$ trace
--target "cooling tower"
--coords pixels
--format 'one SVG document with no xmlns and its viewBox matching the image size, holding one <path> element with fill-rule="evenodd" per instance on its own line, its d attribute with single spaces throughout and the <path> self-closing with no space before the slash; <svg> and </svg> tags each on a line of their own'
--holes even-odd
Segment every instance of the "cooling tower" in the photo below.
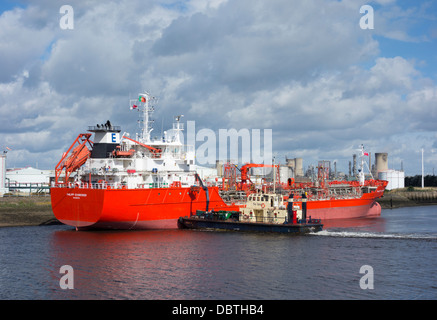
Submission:
<svg viewBox="0 0 437 320">
<path fill-rule="evenodd" d="M 375 153 L 375 164 L 376 172 L 385 171 L 389 170 L 388 169 L 388 153 Z"/>
<path fill-rule="evenodd" d="M 303 159 L 301 158 L 295 158 L 296 162 L 295 171 L 296 169 L 295 174 L 296 172 L 296 177 L 301 176 L 303 176 Z"/>
</svg>

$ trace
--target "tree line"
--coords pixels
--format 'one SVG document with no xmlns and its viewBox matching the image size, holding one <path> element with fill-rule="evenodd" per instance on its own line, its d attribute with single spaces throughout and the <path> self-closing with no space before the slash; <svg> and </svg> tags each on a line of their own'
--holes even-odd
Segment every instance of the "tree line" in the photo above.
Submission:
<svg viewBox="0 0 437 320">
<path fill-rule="evenodd" d="M 409 176 L 405 177 L 405 187 L 421 187 L 422 185 L 422 175 L 416 175 L 414 176 Z M 437 176 L 433 175 L 426 175 L 424 178 L 424 184 L 427 188 L 432 186 L 437 187 Z"/>
</svg>

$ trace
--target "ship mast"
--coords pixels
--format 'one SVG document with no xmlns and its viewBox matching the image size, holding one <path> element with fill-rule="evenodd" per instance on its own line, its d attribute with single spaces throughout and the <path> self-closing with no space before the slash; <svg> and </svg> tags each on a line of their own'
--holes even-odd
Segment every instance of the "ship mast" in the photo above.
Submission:
<svg viewBox="0 0 437 320">
<path fill-rule="evenodd" d="M 184 131 L 183 130 L 183 124 L 180 123 L 181 118 L 185 115 L 177 115 L 179 116 L 175 116 L 175 121 L 176 121 L 173 125 L 173 129 L 175 133 L 174 136 L 174 142 L 179 143 L 177 144 L 181 143 L 180 138 L 180 132 Z"/>
<path fill-rule="evenodd" d="M 152 96 L 147 92 L 139 94 L 138 100 L 130 100 L 130 109 L 137 109 L 140 113 L 140 120 L 138 120 L 139 126 L 141 129 L 140 137 L 138 138 L 140 142 L 145 143 L 151 143 L 151 133 L 153 130 L 153 126 L 154 120 L 151 119 L 151 116 L 154 111 L 153 101 L 154 103 L 158 99 Z"/>
<path fill-rule="evenodd" d="M 359 178 L 360 185 L 364 185 L 365 180 L 364 165 L 365 163 L 369 171 L 371 177 L 373 180 L 373 176 L 369 167 L 368 166 L 367 161 L 364 161 L 364 156 L 369 156 L 369 154 L 368 153 L 364 151 L 364 145 L 361 145 L 360 151 L 361 151 L 360 157 L 361 159 L 360 167 Z"/>
</svg>

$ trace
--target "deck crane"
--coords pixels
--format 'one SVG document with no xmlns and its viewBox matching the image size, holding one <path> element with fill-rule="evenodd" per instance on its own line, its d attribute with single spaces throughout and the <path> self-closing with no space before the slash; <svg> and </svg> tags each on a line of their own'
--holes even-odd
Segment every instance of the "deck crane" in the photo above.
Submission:
<svg viewBox="0 0 437 320">
<path fill-rule="evenodd" d="M 90 139 L 91 135 L 87 133 L 85 134 L 79 134 L 76 139 L 70 147 L 67 152 L 64 153 L 61 159 L 58 163 L 55 168 L 55 180 L 56 184 L 60 183 L 59 179 L 63 170 L 65 169 L 65 173 L 64 184 L 68 183 L 68 180 L 71 174 L 82 166 L 90 156 L 93 143 Z"/>
<path fill-rule="evenodd" d="M 275 168 L 279 171 L 279 165 L 258 164 L 256 164 L 252 163 L 248 163 L 239 168 L 236 166 L 240 171 L 241 173 L 241 190 L 247 190 L 249 186 L 248 187 L 248 183 L 253 184 L 249 176 L 249 170 L 252 168 L 258 168 L 262 167 Z"/>
</svg>

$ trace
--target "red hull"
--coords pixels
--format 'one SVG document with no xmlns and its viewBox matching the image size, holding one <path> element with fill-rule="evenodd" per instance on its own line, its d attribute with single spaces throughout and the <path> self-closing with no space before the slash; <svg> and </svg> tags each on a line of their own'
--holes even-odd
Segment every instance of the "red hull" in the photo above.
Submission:
<svg viewBox="0 0 437 320">
<path fill-rule="evenodd" d="M 179 217 L 189 216 L 196 213 L 196 210 L 205 210 L 207 201 L 205 191 L 201 188 L 181 188 L 131 189 L 96 189 L 57 187 L 51 189 L 51 198 L 54 215 L 62 223 L 80 228 L 133 229 L 177 229 L 177 221 Z M 375 200 L 382 196 L 386 185 L 384 183 L 371 193 L 364 193 L 361 198 L 349 199 L 307 200 L 307 217 L 323 220 L 358 218 L 380 216 L 382 207 Z M 239 207 L 235 205 L 227 205 L 220 196 L 217 187 L 208 188 L 209 195 L 209 209 L 232 211 L 239 211 Z"/>
<path fill-rule="evenodd" d="M 324 220 L 357 218 L 374 217 L 381 215 L 381 207 L 375 200 L 382 197 L 387 183 L 386 181 L 382 181 L 374 191 L 368 193 L 364 193 L 361 198 L 343 199 L 336 199 L 307 201 L 307 217 Z"/>
<path fill-rule="evenodd" d="M 54 215 L 62 223 L 80 228 L 132 229 L 177 229 L 177 219 L 182 216 L 189 216 L 199 210 L 206 210 L 206 192 L 201 188 L 194 191 L 189 188 L 126 189 L 90 189 L 61 187 L 51 189 L 51 199 Z M 232 211 L 238 211 L 239 207 L 227 205 L 219 196 L 217 188 L 209 188 L 209 209 Z"/>
<path fill-rule="evenodd" d="M 381 212 L 381 206 L 374 200 L 366 200 L 357 199 L 353 200 L 332 200 L 308 202 L 307 205 L 307 217 L 324 220 L 358 218 L 380 216 Z"/>
</svg>

